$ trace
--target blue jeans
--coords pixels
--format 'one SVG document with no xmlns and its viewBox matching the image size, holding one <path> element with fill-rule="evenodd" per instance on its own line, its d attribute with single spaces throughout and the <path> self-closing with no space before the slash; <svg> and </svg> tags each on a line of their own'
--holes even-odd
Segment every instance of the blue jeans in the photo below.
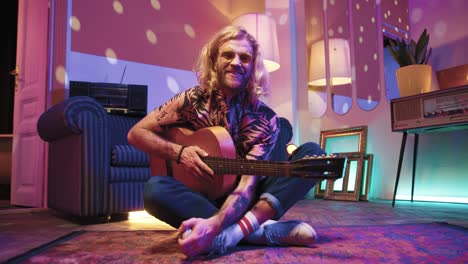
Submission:
<svg viewBox="0 0 468 264">
<path fill-rule="evenodd" d="M 210 200 L 199 193 L 193 191 L 174 178 L 169 176 L 154 176 L 145 184 L 144 193 L 144 206 L 146 211 L 157 218 L 176 228 L 178 228 L 183 221 L 194 217 L 205 218 L 209 218 L 217 212 L 224 202 L 225 198 L 216 200 Z M 317 179 L 307 179 L 296 177 L 264 177 L 259 183 L 257 187 L 258 200 L 264 199 L 275 209 L 277 213 L 274 219 L 278 219 L 299 200 L 303 198 L 307 193 L 316 183 Z M 324 152 L 317 143 L 309 142 L 302 145 L 291 155 L 290 160 L 297 160 L 306 156 L 319 155 L 324 154 Z"/>
</svg>

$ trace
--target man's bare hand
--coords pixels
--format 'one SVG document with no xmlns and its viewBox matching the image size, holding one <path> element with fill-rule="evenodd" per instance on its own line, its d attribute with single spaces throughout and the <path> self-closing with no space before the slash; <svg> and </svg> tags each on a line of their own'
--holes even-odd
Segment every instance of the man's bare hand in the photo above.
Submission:
<svg viewBox="0 0 468 264">
<path fill-rule="evenodd" d="M 208 156 L 208 153 L 202 149 L 196 146 L 187 146 L 182 152 L 180 158 L 180 163 L 183 167 L 185 171 L 186 175 L 199 180 L 209 183 L 213 181 L 214 173 L 212 169 L 205 163 L 201 160 L 200 156 L 204 157 Z"/>
<path fill-rule="evenodd" d="M 216 217 L 212 217 L 207 219 L 199 218 L 192 218 L 183 222 L 178 230 L 179 234 L 178 242 L 180 246 L 183 253 L 190 257 L 194 257 L 201 254 L 210 252 L 210 248 L 213 240 L 221 231 L 218 223 Z"/>
</svg>

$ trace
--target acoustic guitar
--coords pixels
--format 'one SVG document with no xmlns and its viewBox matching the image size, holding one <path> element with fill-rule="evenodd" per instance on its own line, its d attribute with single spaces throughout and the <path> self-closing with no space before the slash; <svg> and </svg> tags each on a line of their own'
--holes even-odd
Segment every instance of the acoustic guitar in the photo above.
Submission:
<svg viewBox="0 0 468 264">
<path fill-rule="evenodd" d="M 167 139 L 180 145 L 197 146 L 209 153 L 209 156 L 200 158 L 215 172 L 215 176 L 206 181 L 199 181 L 186 175 L 182 166 L 173 161 L 167 161 L 162 159 L 155 155 L 151 155 L 150 160 L 151 174 L 157 176 L 172 176 L 193 190 L 201 193 L 211 199 L 216 199 L 232 191 L 235 187 L 238 175 L 278 176 L 279 177 L 298 177 L 316 179 L 328 179 L 333 180 L 341 178 L 345 161 L 345 157 L 331 156 L 306 157 L 302 159 L 293 161 L 269 161 L 240 159 L 236 158 L 236 152 L 234 144 L 230 135 L 223 127 L 209 127 L 194 131 L 184 128 L 177 127 L 169 130 L 166 135 Z"/>
</svg>

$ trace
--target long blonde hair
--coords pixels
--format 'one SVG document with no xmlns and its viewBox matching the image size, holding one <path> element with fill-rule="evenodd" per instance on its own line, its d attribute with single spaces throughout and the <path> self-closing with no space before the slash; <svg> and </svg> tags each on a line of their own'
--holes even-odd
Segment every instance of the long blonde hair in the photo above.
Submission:
<svg viewBox="0 0 468 264">
<path fill-rule="evenodd" d="M 200 86 L 204 88 L 209 92 L 213 91 L 219 85 L 216 72 L 214 67 L 218 56 L 219 47 L 228 41 L 234 39 L 239 40 L 246 39 L 250 44 L 253 50 L 253 67 L 251 76 L 246 85 L 246 91 L 248 92 L 249 100 L 252 103 L 256 101 L 258 97 L 268 94 L 270 88 L 268 72 L 266 71 L 258 43 L 254 37 L 247 32 L 244 28 L 237 26 L 227 26 L 214 35 L 206 45 L 202 49 L 195 65 L 194 71 L 198 79 Z"/>
</svg>

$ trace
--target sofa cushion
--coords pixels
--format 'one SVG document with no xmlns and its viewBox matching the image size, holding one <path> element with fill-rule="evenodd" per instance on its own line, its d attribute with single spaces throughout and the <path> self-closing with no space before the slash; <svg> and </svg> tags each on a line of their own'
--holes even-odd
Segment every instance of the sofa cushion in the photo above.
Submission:
<svg viewBox="0 0 468 264">
<path fill-rule="evenodd" d="M 149 167 L 111 167 L 110 170 L 110 183 L 125 182 L 137 183 L 138 182 L 146 182 L 151 176 L 150 170 Z"/>
<path fill-rule="evenodd" d="M 112 147 L 112 157 L 111 162 L 112 166 L 118 166 L 139 167 L 149 167 L 149 158 L 147 154 L 137 149 L 131 145 L 118 145 Z"/>
</svg>

